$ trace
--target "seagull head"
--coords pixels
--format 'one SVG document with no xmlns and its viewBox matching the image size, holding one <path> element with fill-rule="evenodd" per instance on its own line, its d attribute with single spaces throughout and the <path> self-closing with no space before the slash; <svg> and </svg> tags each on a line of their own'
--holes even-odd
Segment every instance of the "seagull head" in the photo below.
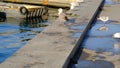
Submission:
<svg viewBox="0 0 120 68">
<path fill-rule="evenodd" d="M 59 8 L 58 10 L 58 14 L 59 16 L 62 12 L 63 14 L 63 9 L 61 8 Z"/>
</svg>

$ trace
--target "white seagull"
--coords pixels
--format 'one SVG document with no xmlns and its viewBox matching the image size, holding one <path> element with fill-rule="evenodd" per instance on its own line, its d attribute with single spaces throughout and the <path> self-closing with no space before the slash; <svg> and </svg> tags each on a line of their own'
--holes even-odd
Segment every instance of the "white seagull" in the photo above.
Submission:
<svg viewBox="0 0 120 68">
<path fill-rule="evenodd" d="M 59 8 L 58 11 L 59 20 L 62 21 L 67 21 L 68 19 L 67 15 L 64 13 L 63 14 L 63 9 L 61 8 Z"/>
<path fill-rule="evenodd" d="M 72 10 L 77 6 L 79 6 L 79 2 L 71 2 L 70 5 L 70 10 Z"/>
<path fill-rule="evenodd" d="M 70 4 L 70 10 L 73 10 L 75 7 L 73 2 L 71 3 Z"/>
<path fill-rule="evenodd" d="M 115 38 L 120 39 L 120 32 L 113 34 L 113 36 L 111 37 Z"/>
<path fill-rule="evenodd" d="M 76 0 L 75 2 L 71 2 L 70 5 L 70 10 L 73 10 L 76 6 L 80 6 L 80 3 L 84 2 L 84 0 Z"/>
<path fill-rule="evenodd" d="M 109 17 L 108 16 L 102 16 L 98 18 L 100 20 L 104 22 L 104 27 L 106 23 L 109 19 Z"/>
<path fill-rule="evenodd" d="M 107 26 L 105 25 L 106 23 L 109 19 L 110 18 L 106 16 L 102 16 L 97 19 L 103 21 L 104 25 L 100 28 L 97 30 L 108 30 Z"/>
</svg>

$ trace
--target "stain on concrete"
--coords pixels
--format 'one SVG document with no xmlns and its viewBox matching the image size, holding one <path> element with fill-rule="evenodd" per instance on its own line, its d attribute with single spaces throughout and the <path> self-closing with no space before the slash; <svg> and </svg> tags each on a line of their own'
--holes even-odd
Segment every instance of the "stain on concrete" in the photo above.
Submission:
<svg viewBox="0 0 120 68">
<path fill-rule="evenodd" d="M 48 32 L 50 33 L 44 32 L 44 34 L 51 36 L 58 35 L 62 35 L 62 33 L 60 32 Z"/>
<path fill-rule="evenodd" d="M 45 63 L 40 62 L 42 63 L 38 62 L 34 62 L 34 63 L 27 64 L 22 68 L 31 68 L 37 65 L 39 66 L 40 65 Z"/>
</svg>

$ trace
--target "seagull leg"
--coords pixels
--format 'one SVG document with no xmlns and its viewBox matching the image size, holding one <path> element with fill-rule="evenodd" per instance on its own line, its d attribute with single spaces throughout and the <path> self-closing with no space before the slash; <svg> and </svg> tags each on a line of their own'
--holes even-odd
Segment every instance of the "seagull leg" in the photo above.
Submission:
<svg viewBox="0 0 120 68">
<path fill-rule="evenodd" d="M 106 22 L 105 21 L 103 26 L 106 26 Z"/>
</svg>

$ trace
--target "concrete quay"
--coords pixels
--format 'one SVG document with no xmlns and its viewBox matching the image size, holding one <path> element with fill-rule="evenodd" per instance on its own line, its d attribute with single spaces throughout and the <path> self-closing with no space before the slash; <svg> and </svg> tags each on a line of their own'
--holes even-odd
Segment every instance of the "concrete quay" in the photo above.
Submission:
<svg viewBox="0 0 120 68">
<path fill-rule="evenodd" d="M 86 1 L 79 6 L 75 8 L 77 9 L 75 11 L 74 9 L 72 13 L 78 17 L 73 17 L 75 18 L 75 22 L 71 25 L 81 25 L 83 27 L 84 24 L 84 28 L 81 29 L 81 31 L 69 29 L 69 27 L 58 21 L 56 21 L 52 23 L 47 27 L 44 30 L 44 31 L 39 34 L 34 38 L 31 40 L 24 46 L 9 58 L 4 62 L 0 64 L 0 67 L 3 68 L 67 68 L 69 63 L 76 51 L 79 45 L 84 37 L 87 30 L 89 29 L 90 25 L 93 21 L 96 16 L 97 13 L 100 7 L 103 3 L 103 0 L 84 0 Z M 81 32 L 81 34 L 80 38 L 76 38 L 72 37 L 72 33 L 73 34 L 77 32 Z M 72 19 L 72 17 L 68 17 L 71 19 Z"/>
</svg>

